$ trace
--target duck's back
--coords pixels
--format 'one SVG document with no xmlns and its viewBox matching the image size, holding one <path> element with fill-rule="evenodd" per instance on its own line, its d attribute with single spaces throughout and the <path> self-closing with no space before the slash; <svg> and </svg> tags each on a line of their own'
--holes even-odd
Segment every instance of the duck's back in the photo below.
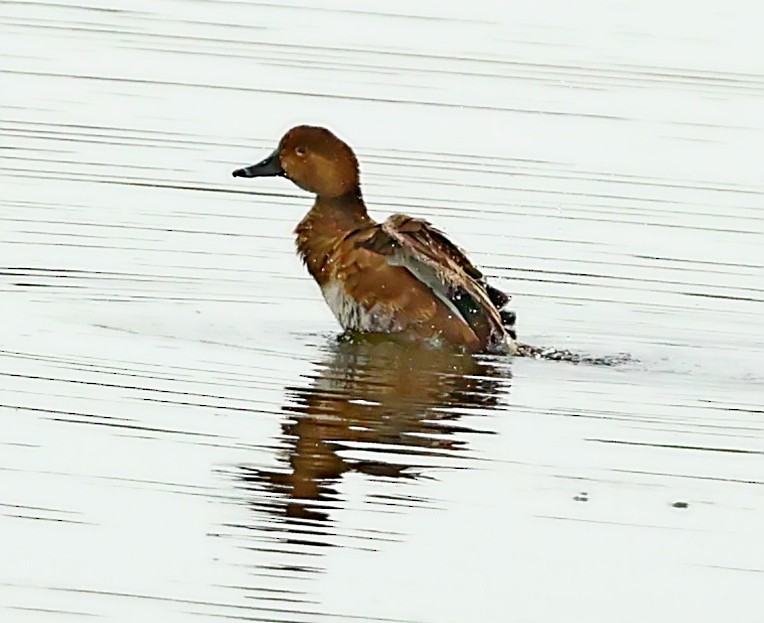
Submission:
<svg viewBox="0 0 764 623">
<path fill-rule="evenodd" d="M 379 231 L 371 242 L 377 252 L 386 256 L 390 264 L 403 266 L 428 287 L 434 295 L 457 317 L 467 324 L 477 336 L 483 350 L 504 352 L 512 350 L 513 342 L 504 325 L 499 310 L 510 299 L 505 294 L 487 285 L 484 276 L 471 262 L 463 251 L 427 221 L 397 213 L 378 226 Z"/>
</svg>

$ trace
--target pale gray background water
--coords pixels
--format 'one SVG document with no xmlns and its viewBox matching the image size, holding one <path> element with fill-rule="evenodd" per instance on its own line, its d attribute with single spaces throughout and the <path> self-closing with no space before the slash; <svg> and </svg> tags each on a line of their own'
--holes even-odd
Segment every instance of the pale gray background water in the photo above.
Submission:
<svg viewBox="0 0 764 623">
<path fill-rule="evenodd" d="M 0 620 L 7 621 L 90 620 L 136 621 L 243 620 L 266 621 L 764 621 L 764 246 L 762 147 L 764 140 L 764 10 L 760 2 L 342 2 L 268 3 L 216 0 L 58 1 L 0 2 L 0 422 Z M 529 360 L 409 361 L 382 352 L 348 351 L 333 342 L 338 327 L 293 254 L 291 231 L 311 200 L 284 180 L 234 181 L 229 172 L 266 154 L 288 127 L 305 122 L 327 125 L 358 149 L 366 196 L 375 217 L 402 211 L 429 218 L 449 233 L 499 284 L 514 293 L 522 339 L 597 355 L 630 352 L 637 360 L 614 368 Z"/>
</svg>

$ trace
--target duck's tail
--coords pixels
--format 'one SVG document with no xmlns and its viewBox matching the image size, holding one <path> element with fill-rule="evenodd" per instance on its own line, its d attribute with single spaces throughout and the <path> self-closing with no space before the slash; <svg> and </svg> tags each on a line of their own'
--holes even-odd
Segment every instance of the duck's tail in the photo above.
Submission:
<svg viewBox="0 0 764 623">
<path fill-rule="evenodd" d="M 512 298 L 502 291 L 486 283 L 485 286 L 489 298 L 499 312 L 501 319 L 503 325 L 512 339 L 516 341 L 516 332 L 515 328 L 516 318 L 516 312 L 503 309 Z"/>
</svg>

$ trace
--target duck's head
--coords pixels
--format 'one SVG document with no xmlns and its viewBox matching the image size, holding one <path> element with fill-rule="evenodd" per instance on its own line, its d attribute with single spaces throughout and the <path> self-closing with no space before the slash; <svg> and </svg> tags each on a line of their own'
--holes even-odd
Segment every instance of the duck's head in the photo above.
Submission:
<svg viewBox="0 0 764 623">
<path fill-rule="evenodd" d="M 233 177 L 242 177 L 284 176 L 301 188 L 324 198 L 332 198 L 359 193 L 359 175 L 357 159 L 349 146 L 324 127 L 304 126 L 293 127 L 282 137 L 276 150 L 261 162 L 233 171 Z"/>
</svg>

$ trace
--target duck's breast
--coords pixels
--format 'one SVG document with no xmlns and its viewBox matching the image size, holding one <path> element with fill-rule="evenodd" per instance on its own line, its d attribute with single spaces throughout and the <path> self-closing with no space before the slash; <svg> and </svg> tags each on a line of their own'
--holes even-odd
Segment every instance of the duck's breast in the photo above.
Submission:
<svg viewBox="0 0 764 623">
<path fill-rule="evenodd" d="M 368 309 L 348 294 L 342 282 L 338 278 L 327 282 L 321 286 L 322 293 L 327 304 L 344 330 L 363 332 L 380 332 L 385 333 L 396 332 L 401 330 L 395 321 L 394 315 L 389 307 L 377 303 Z"/>
</svg>

